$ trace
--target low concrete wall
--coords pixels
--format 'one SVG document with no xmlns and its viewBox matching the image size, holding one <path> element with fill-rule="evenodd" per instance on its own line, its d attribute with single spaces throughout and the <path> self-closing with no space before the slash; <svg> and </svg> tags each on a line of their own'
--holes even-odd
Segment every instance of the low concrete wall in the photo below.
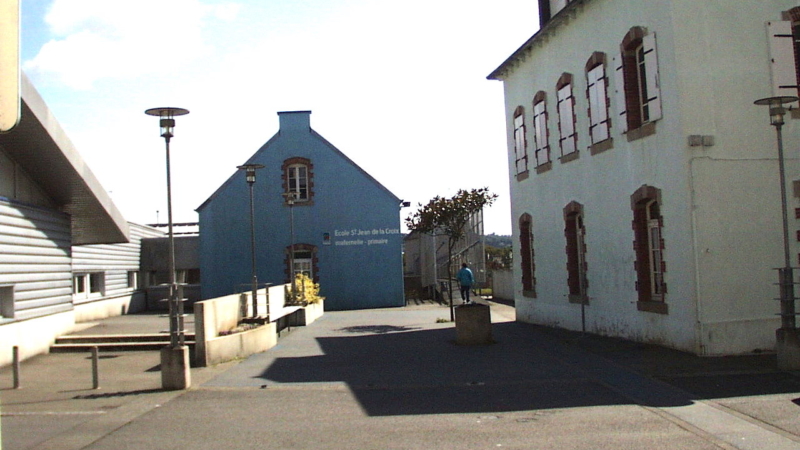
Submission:
<svg viewBox="0 0 800 450">
<path fill-rule="evenodd" d="M 131 294 L 113 298 L 104 298 L 94 301 L 74 305 L 75 322 L 78 323 L 96 321 L 111 317 L 128 314 L 132 314 L 145 311 L 147 309 L 146 300 L 146 295 L 144 291 L 138 291 Z"/>
<path fill-rule="evenodd" d="M 492 284 L 493 298 L 507 300 L 514 300 L 514 294 L 513 271 L 509 270 L 492 270 Z"/>
<path fill-rule="evenodd" d="M 220 333 L 234 329 L 251 310 L 251 292 L 235 294 L 194 303 L 196 343 L 195 348 L 195 363 L 200 366 L 207 366 L 246 357 L 252 354 L 265 351 L 277 345 L 277 320 L 285 320 L 293 326 L 304 326 L 313 322 L 324 314 L 324 302 L 300 307 L 285 307 L 284 284 L 257 291 L 258 301 L 258 310 L 261 316 L 266 311 L 267 289 L 269 293 L 269 303 L 270 323 L 250 330 L 221 336 Z"/>
<path fill-rule="evenodd" d="M 72 331 L 75 324 L 75 318 L 74 310 L 27 320 L 4 323 L 0 322 L 0 367 L 12 364 L 12 348 L 18 345 L 20 361 L 40 354 L 46 354 L 57 337 Z"/>
<path fill-rule="evenodd" d="M 196 363 L 200 366 L 209 366 L 237 359 L 245 358 L 253 354 L 263 352 L 277 345 L 276 323 L 272 322 L 253 329 L 228 335 L 215 337 L 204 342 L 202 354 L 199 350 L 200 342 L 199 338 L 195 348 Z"/>
</svg>

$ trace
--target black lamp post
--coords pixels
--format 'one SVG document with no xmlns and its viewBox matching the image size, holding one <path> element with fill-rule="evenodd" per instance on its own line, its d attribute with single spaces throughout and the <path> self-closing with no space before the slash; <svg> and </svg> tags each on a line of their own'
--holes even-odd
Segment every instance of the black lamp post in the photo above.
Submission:
<svg viewBox="0 0 800 450">
<path fill-rule="evenodd" d="M 252 282 L 252 314 L 254 318 L 258 316 L 257 299 L 257 293 L 258 285 L 256 271 L 256 265 L 254 215 L 254 184 L 256 180 L 256 170 L 266 167 L 261 164 L 251 163 L 237 166 L 237 168 L 245 171 L 245 177 L 246 181 L 249 186 L 250 200 L 250 220 L 251 242 L 251 260 Z M 267 309 L 267 321 L 270 313 Z"/>
<path fill-rule="evenodd" d="M 786 111 L 784 104 L 798 101 L 798 97 L 792 96 L 777 96 L 757 100 L 753 104 L 769 106 L 770 122 L 776 128 L 778 152 L 782 214 L 784 262 L 784 267 L 779 269 L 780 300 L 781 306 L 781 328 L 776 332 L 777 340 L 778 364 L 786 369 L 800 364 L 793 355 L 797 354 L 796 341 L 797 340 L 793 269 L 791 263 L 788 219 L 788 213 L 782 128 Z"/>
<path fill-rule="evenodd" d="M 173 136 L 173 129 L 175 125 L 174 117 L 189 114 L 188 110 L 182 108 L 166 107 L 147 109 L 145 114 L 160 117 L 161 136 L 165 139 L 166 149 L 167 193 L 168 209 L 168 225 L 169 247 L 168 265 L 170 285 L 169 290 L 169 315 L 170 349 L 175 350 L 185 350 L 185 334 L 183 320 L 183 303 L 176 280 L 175 253 L 173 226 L 171 189 L 170 154 L 170 141 Z M 174 367 L 173 363 L 165 364 L 164 359 L 164 354 L 162 351 L 162 381 L 165 388 L 186 389 L 190 383 L 189 378 L 189 369 L 187 365 L 181 369 L 183 375 L 177 377 L 165 376 L 164 366 Z"/>
</svg>

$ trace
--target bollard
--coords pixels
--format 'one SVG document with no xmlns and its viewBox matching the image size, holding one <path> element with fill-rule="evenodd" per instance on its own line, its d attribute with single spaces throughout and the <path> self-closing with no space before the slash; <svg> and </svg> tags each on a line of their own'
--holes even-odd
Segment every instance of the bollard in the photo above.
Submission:
<svg viewBox="0 0 800 450">
<path fill-rule="evenodd" d="M 13 346 L 12 350 L 13 380 L 13 389 L 20 389 L 21 385 L 20 380 L 20 369 L 19 346 Z"/>
<path fill-rule="evenodd" d="M 98 348 L 99 347 L 95 346 L 91 348 L 92 360 L 92 369 L 93 385 L 93 389 L 100 389 L 99 382 L 99 363 Z"/>
</svg>

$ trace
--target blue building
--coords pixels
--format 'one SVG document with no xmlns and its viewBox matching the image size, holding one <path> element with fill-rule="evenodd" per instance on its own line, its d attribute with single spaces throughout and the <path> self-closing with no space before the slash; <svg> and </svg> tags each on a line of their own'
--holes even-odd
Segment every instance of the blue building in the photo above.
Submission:
<svg viewBox="0 0 800 450">
<path fill-rule="evenodd" d="M 319 283 L 327 311 L 402 306 L 404 301 L 399 208 L 402 201 L 310 127 L 310 111 L 279 112 L 280 130 L 246 162 L 266 166 L 257 171 L 254 192 L 256 266 L 258 282 L 280 284 L 289 282 L 291 273 L 306 273 Z M 200 263 L 203 299 L 249 290 L 251 280 L 250 195 L 244 171 L 238 170 L 198 208 L 200 227 Z M 291 206 L 285 193 L 293 193 L 296 199 Z M 294 258 L 289 257 L 294 248 Z"/>
</svg>

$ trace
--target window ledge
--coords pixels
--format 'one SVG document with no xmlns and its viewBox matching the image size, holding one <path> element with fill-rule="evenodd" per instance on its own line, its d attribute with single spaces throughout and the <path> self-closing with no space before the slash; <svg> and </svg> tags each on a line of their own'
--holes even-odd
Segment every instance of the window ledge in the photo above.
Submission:
<svg viewBox="0 0 800 450">
<path fill-rule="evenodd" d="M 579 159 L 579 151 L 575 151 L 570 153 L 562 156 L 559 159 L 560 163 L 564 164 L 575 160 Z"/>
<path fill-rule="evenodd" d="M 516 180 L 519 182 L 523 181 L 529 177 L 529 171 L 526 170 L 526 171 L 519 173 L 516 176 Z"/>
<path fill-rule="evenodd" d="M 627 131 L 627 141 L 630 142 L 644 138 L 656 134 L 656 126 L 655 122 L 649 122 L 637 128 Z"/>
<path fill-rule="evenodd" d="M 537 174 L 541 174 L 546 172 L 552 170 L 552 162 L 550 161 L 546 163 L 544 163 L 536 167 L 536 172 Z"/>
<path fill-rule="evenodd" d="M 609 138 L 607 139 L 591 145 L 589 149 L 591 155 L 596 155 L 600 153 L 604 152 L 613 148 L 613 138 Z"/>
<path fill-rule="evenodd" d="M 311 206 L 315 205 L 314 204 L 313 200 L 307 200 L 309 201 L 305 201 L 299 202 L 301 201 L 295 202 L 292 206 L 294 207 Z M 289 204 L 285 202 L 282 204 L 288 208 Z"/>
<path fill-rule="evenodd" d="M 637 308 L 639 311 L 648 312 L 659 314 L 668 314 L 668 305 L 661 301 L 638 301 L 637 304 Z"/>
<path fill-rule="evenodd" d="M 529 298 L 536 298 L 537 296 L 535 291 L 531 290 L 523 290 L 523 296 Z"/>
</svg>

